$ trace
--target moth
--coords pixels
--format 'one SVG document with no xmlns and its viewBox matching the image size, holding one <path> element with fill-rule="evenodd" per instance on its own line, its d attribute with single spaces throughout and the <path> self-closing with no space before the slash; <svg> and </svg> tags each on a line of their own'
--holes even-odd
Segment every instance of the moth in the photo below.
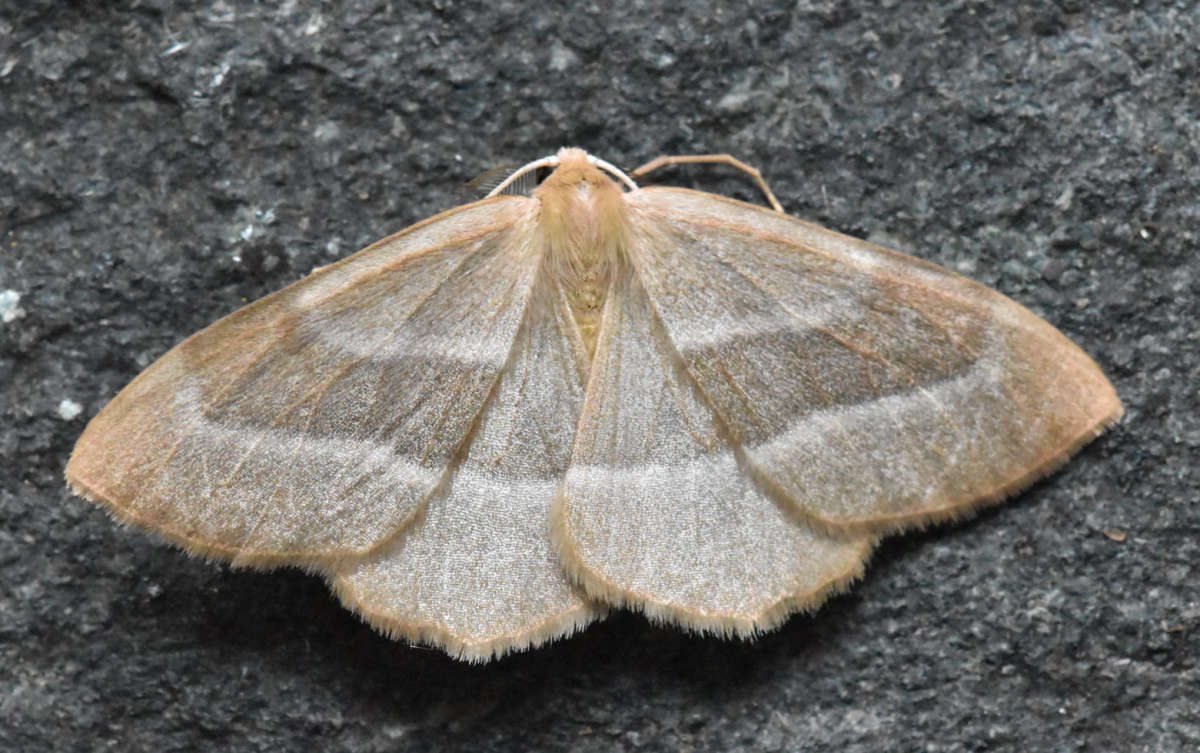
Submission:
<svg viewBox="0 0 1200 753">
<path fill-rule="evenodd" d="M 436 646 L 458 658 L 480 662 L 572 633 L 619 606 L 696 631 L 746 638 L 777 626 L 792 612 L 813 609 L 856 579 L 881 536 L 970 514 L 1042 478 L 1121 416 L 1121 401 L 1096 364 L 1061 333 L 1016 302 L 941 267 L 788 217 L 756 174 L 775 210 L 681 188 L 639 187 L 634 179 L 671 161 L 737 161 L 723 156 L 657 160 L 629 174 L 579 149 L 566 149 L 522 168 L 509 179 L 554 169 L 529 195 L 494 194 L 427 219 L 235 312 L 175 346 L 117 395 L 85 428 L 65 471 L 71 489 L 124 521 L 159 534 L 194 555 L 251 567 L 297 566 L 324 575 L 343 604 L 388 636 Z"/>
</svg>

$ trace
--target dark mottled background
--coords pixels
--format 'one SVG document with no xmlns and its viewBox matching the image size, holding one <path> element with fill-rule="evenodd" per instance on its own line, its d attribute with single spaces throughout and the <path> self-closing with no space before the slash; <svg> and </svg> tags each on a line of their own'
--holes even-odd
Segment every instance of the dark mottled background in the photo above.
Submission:
<svg viewBox="0 0 1200 753">
<path fill-rule="evenodd" d="M 1200 745 L 1200 454 L 1197 239 L 1200 232 L 1200 12 L 1194 2 L 898 2 L 661 3 L 371 2 L 0 2 L 0 750 L 474 750 L 911 751 L 1041 750 L 1195 751 Z M 1047 481 L 969 523 L 891 540 L 853 592 L 751 645 L 687 636 L 623 614 L 559 644 L 479 668 L 381 638 L 338 605 L 318 579 L 295 572 L 236 572 L 188 558 L 66 493 L 61 474 L 83 424 L 135 374 L 183 337 L 243 304 L 405 225 L 470 198 L 464 182 L 495 165 L 535 159 L 569 143 L 628 167 L 661 153 L 727 151 L 762 167 L 788 212 L 943 263 L 1014 297 L 1065 331 L 1100 362 L 1128 406 L 1126 420 Z M 753 185 L 724 171 L 688 169 L 662 178 L 758 201 Z"/>
</svg>

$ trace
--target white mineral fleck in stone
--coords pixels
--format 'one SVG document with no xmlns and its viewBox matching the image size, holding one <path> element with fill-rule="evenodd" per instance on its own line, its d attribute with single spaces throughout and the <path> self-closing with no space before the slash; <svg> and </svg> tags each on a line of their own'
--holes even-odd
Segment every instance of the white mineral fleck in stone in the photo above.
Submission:
<svg viewBox="0 0 1200 753">
<path fill-rule="evenodd" d="M 70 421 L 77 417 L 82 411 L 82 405 L 70 399 L 62 399 L 57 408 L 57 412 L 60 418 L 65 421 Z"/>
<path fill-rule="evenodd" d="M 14 290 L 5 290 L 0 292 L 0 320 L 4 323 L 9 323 L 24 316 L 26 311 L 18 306 L 21 297 L 20 293 Z"/>
</svg>

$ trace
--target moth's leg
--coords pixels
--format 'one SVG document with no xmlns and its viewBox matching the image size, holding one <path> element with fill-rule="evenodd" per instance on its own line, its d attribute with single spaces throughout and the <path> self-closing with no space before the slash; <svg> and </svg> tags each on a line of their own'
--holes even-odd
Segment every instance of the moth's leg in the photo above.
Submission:
<svg viewBox="0 0 1200 753">
<path fill-rule="evenodd" d="M 715 163 L 730 165 L 748 174 L 754 179 L 774 210 L 783 213 L 782 207 L 763 178 L 759 170 L 744 163 L 728 154 L 661 156 L 646 163 L 629 173 L 630 177 L 635 180 L 647 174 L 660 168 L 682 164 L 711 164 Z"/>
</svg>

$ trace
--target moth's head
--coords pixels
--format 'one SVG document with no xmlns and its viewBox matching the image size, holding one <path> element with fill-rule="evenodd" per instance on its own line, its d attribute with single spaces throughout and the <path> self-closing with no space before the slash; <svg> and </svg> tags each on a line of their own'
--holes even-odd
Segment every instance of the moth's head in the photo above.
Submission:
<svg viewBox="0 0 1200 753">
<path fill-rule="evenodd" d="M 557 154 L 558 166 L 550 176 L 545 179 L 535 191 L 534 195 L 542 200 L 563 198 L 592 203 L 598 201 L 609 195 L 621 196 L 622 189 L 590 161 L 586 152 L 577 148 L 563 148 Z"/>
</svg>

